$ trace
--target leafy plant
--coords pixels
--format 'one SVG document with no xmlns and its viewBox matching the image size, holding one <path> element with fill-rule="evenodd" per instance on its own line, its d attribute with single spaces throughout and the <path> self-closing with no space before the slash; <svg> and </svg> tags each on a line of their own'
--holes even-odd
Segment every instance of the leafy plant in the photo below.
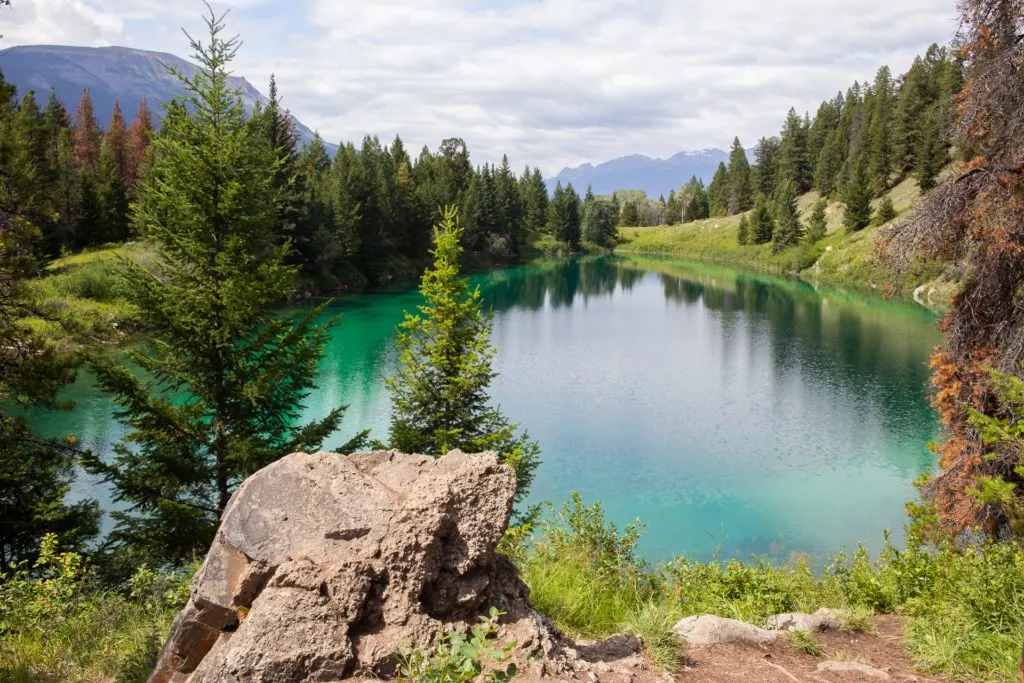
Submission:
<svg viewBox="0 0 1024 683">
<path fill-rule="evenodd" d="M 803 629 L 798 629 L 785 632 L 789 643 L 792 647 L 812 656 L 817 656 L 821 654 L 821 646 L 811 632 Z"/>
<path fill-rule="evenodd" d="M 516 647 L 515 643 L 501 645 L 496 643 L 498 620 L 503 614 L 492 606 L 487 616 L 481 616 L 478 624 L 472 627 L 468 636 L 460 632 L 442 633 L 430 649 L 420 649 L 406 646 L 399 652 L 400 664 L 400 680 L 421 683 L 457 683 L 475 681 L 510 681 L 519 672 L 516 664 L 510 662 L 510 652 Z"/>
</svg>

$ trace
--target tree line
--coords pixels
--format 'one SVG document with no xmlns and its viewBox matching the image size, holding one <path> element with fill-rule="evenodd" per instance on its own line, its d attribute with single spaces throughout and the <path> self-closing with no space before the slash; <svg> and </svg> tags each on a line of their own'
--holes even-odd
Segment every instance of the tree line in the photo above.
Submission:
<svg viewBox="0 0 1024 683">
<path fill-rule="evenodd" d="M 751 213 L 741 225 L 738 237 L 741 244 L 772 243 L 778 251 L 805 239 L 812 243 L 824 235 L 824 206 L 816 206 L 805 225 L 796 210 L 795 198 L 814 189 L 824 198 L 838 198 L 845 206 L 845 227 L 852 231 L 863 229 L 874 221 L 884 223 L 896 215 L 884 198 L 877 214 L 872 213 L 871 202 L 908 177 L 914 177 L 924 192 L 936 185 L 938 174 L 949 160 L 953 139 L 954 98 L 963 86 L 963 67 L 955 50 L 932 45 L 901 77 L 894 78 L 888 66 L 881 67 L 870 84 L 855 82 L 850 88 L 821 103 L 813 117 L 790 109 L 778 135 L 759 139 L 754 149 L 754 164 L 750 163 L 739 137 L 733 140 L 728 163 L 721 162 L 708 186 L 695 176 L 666 199 L 650 200 L 642 193 L 624 193 L 620 226 L 635 226 L 684 223 L 703 219 Z"/>
</svg>

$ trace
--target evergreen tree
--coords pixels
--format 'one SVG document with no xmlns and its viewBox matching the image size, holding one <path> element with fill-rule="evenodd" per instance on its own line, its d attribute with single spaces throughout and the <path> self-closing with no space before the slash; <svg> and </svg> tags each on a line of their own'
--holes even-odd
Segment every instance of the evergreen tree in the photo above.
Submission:
<svg viewBox="0 0 1024 683">
<path fill-rule="evenodd" d="M 730 153 L 729 166 L 727 170 L 729 189 L 727 211 L 729 215 L 735 215 L 748 210 L 752 207 L 755 190 L 753 186 L 751 169 L 744 149 L 738 137 L 733 141 Z"/>
<path fill-rule="evenodd" d="M 18 187 L 31 183 L 32 177 L 17 177 L 31 168 L 13 163 L 12 157 L 0 155 L 0 566 L 6 570 L 12 563 L 34 560 L 41 536 L 50 532 L 58 536 L 60 549 L 79 550 L 98 533 L 100 512 L 95 500 L 70 504 L 65 501 L 75 474 L 77 449 L 72 438 L 63 441 L 44 438 L 32 432 L 23 412 L 27 409 L 64 408 L 71 406 L 57 400 L 57 391 L 72 380 L 75 360 L 35 333 L 24 321 L 32 317 L 50 317 L 53 313 L 37 303 L 25 285 L 27 279 L 38 274 L 39 266 L 35 259 L 39 229 L 30 222 L 35 218 L 20 205 Z M 15 95 L 0 82 L 0 134 L 9 133 L 13 109 L 4 106 L 3 98 Z"/>
<path fill-rule="evenodd" d="M 779 189 L 775 204 L 776 227 L 773 236 L 773 252 L 777 253 L 798 243 L 803 235 L 803 228 L 800 221 L 800 217 L 796 197 L 796 187 L 793 181 L 786 180 Z"/>
<path fill-rule="evenodd" d="M 709 208 L 709 212 L 711 216 L 723 216 L 728 215 L 730 191 L 731 190 L 727 168 L 724 163 L 720 163 L 712 180 L 708 187 L 707 193 Z"/>
<path fill-rule="evenodd" d="M 845 193 L 844 227 L 851 232 L 861 230 L 869 225 L 871 218 L 871 205 L 872 193 L 866 163 L 862 161 L 857 167 L 853 177 L 847 187 Z"/>
<path fill-rule="evenodd" d="M 98 233 L 95 238 L 97 242 L 124 241 L 128 235 L 128 198 L 114 145 L 108 140 L 103 143 L 97 170 L 96 193 L 99 209 Z"/>
<path fill-rule="evenodd" d="M 632 200 L 628 200 L 622 204 L 619 222 L 619 227 L 640 227 L 642 222 L 640 215 L 639 208 L 636 202 Z"/>
<path fill-rule="evenodd" d="M 568 245 L 574 250 L 579 248 L 581 236 L 580 214 L 581 206 L 580 198 L 570 183 L 567 187 L 560 191 L 560 186 L 556 188 L 555 197 L 550 206 L 552 234 L 555 239 Z"/>
<path fill-rule="evenodd" d="M 543 233 L 546 227 L 549 201 L 547 188 L 539 168 L 535 168 L 531 174 L 528 168 L 521 180 L 523 198 L 524 226 L 528 234 L 535 237 Z"/>
<path fill-rule="evenodd" d="M 682 193 L 684 204 L 683 216 L 682 218 L 683 222 L 690 222 L 705 219 L 709 217 L 709 208 L 708 197 L 704 187 L 703 182 L 694 176 L 688 182 Z"/>
<path fill-rule="evenodd" d="M 125 169 L 124 180 L 129 192 L 133 192 L 144 165 L 148 148 L 154 131 L 151 115 L 145 98 L 141 100 L 133 122 L 127 133 Z"/>
<path fill-rule="evenodd" d="M 315 449 L 337 428 L 344 409 L 334 409 L 324 418 L 303 426 L 295 426 L 314 380 L 325 340 L 325 329 L 312 324 L 322 307 L 297 316 L 280 316 L 275 307 L 294 291 L 295 269 L 283 263 L 289 246 L 276 243 L 274 230 L 281 201 L 274 183 L 279 159 L 256 137 L 237 91 L 229 87 L 227 66 L 237 51 L 237 39 L 222 39 L 223 20 L 212 14 L 206 19 L 211 39 L 205 45 L 193 40 L 194 60 L 201 66 L 193 76 L 173 71 L 187 93 L 188 108 L 166 118 L 163 131 L 155 140 L 154 166 L 140 187 L 133 213 L 134 226 L 158 251 L 153 271 L 128 261 L 125 295 L 138 309 L 155 343 L 129 352 L 145 379 L 109 360 L 95 361 L 99 385 L 114 396 L 129 433 L 110 462 L 91 456 L 88 467 L 114 485 L 117 497 L 131 507 L 113 515 L 118 525 L 110 538 L 158 565 L 184 561 L 209 546 L 219 518 L 237 485 L 246 477 L 290 452 Z"/>
<path fill-rule="evenodd" d="M 752 172 L 752 190 L 755 195 L 759 193 L 767 197 L 774 196 L 777 171 L 777 160 L 779 152 L 779 138 L 761 138 L 755 148 L 755 156 L 756 164 Z"/>
<path fill-rule="evenodd" d="M 827 233 L 827 216 L 828 200 L 823 197 L 815 204 L 811 214 L 807 222 L 806 237 L 807 244 L 814 244 L 824 238 Z"/>
<path fill-rule="evenodd" d="M 868 138 L 869 172 L 875 193 L 880 193 L 887 189 L 893 161 L 892 146 L 892 122 L 894 103 L 894 86 L 889 68 L 884 65 L 877 73 L 872 89 L 872 105 L 871 120 L 867 133 Z"/>
<path fill-rule="evenodd" d="M 666 221 L 667 225 L 673 225 L 677 224 L 681 221 L 682 209 L 676 191 L 672 190 L 666 203 L 665 211 Z"/>
<path fill-rule="evenodd" d="M 810 189 L 812 175 L 808 153 L 808 132 L 805 126 L 805 121 L 797 113 L 795 109 L 791 108 L 787 116 L 779 141 L 776 174 L 776 191 L 781 190 L 787 181 L 792 182 L 797 194 L 802 194 Z"/>
<path fill-rule="evenodd" d="M 517 472 L 517 501 L 528 491 L 538 459 L 539 446 L 490 403 L 488 389 L 496 374 L 492 368 L 494 350 L 490 343 L 491 315 L 484 312 L 479 288 L 471 289 L 460 273 L 461 231 L 456 210 L 447 208 L 435 233 L 434 264 L 423 274 L 420 291 L 426 300 L 416 316 L 408 312 L 399 329 L 400 373 L 386 381 L 394 402 L 388 441 L 392 449 L 441 457 L 454 449 L 470 452 L 494 451 Z"/>
<path fill-rule="evenodd" d="M 764 194 L 759 194 L 755 200 L 754 208 L 751 214 L 750 229 L 753 244 L 765 244 L 772 241 L 775 230 L 775 223 L 773 214 L 769 200 Z"/>
<path fill-rule="evenodd" d="M 110 149 L 110 154 L 118 174 L 123 180 L 127 175 L 127 130 L 123 114 L 118 101 L 115 99 L 110 123 L 103 141 Z M 103 151 L 101 143 L 101 157 Z"/>
<path fill-rule="evenodd" d="M 738 228 L 737 237 L 738 244 L 745 247 L 750 241 L 750 228 L 747 214 L 742 214 Z"/>
<path fill-rule="evenodd" d="M 932 107 L 925 116 L 920 130 L 919 147 L 917 151 L 915 171 L 920 189 L 925 192 L 936 186 L 937 177 L 949 157 L 942 139 L 941 123 L 942 117 L 938 107 Z"/>
<path fill-rule="evenodd" d="M 83 90 L 83 94 L 75 114 L 74 131 L 75 153 L 75 162 L 89 172 L 94 172 L 98 164 L 102 137 L 100 128 L 95 118 L 88 88 Z"/>
<path fill-rule="evenodd" d="M 890 196 L 885 194 L 880 201 L 876 212 L 872 222 L 877 226 L 883 225 L 891 221 L 897 217 L 897 213 Z"/>
</svg>

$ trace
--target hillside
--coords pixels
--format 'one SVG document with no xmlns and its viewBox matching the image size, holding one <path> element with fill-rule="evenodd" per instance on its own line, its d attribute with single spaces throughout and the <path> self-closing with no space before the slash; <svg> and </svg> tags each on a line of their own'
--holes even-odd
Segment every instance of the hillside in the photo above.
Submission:
<svg viewBox="0 0 1024 683">
<path fill-rule="evenodd" d="M 729 152 L 713 148 L 697 151 L 683 151 L 667 159 L 653 158 L 637 154 L 618 158 L 596 165 L 588 163 L 574 168 L 566 168 L 547 181 L 549 192 L 560 182 L 564 186 L 570 183 L 582 193 L 589 184 L 597 194 L 610 194 L 618 190 L 636 189 L 645 191 L 650 198 L 657 198 L 662 195 L 667 196 L 671 190 L 677 190 L 694 175 L 706 184 L 710 182 L 719 164 L 728 162 Z"/>
<path fill-rule="evenodd" d="M 177 79 L 167 71 L 166 66 L 173 67 L 189 75 L 194 74 L 197 67 L 186 60 L 171 54 L 119 47 L 89 47 L 35 45 L 13 47 L 0 51 L 0 70 L 7 81 L 16 85 L 20 94 L 32 89 L 43 106 L 52 88 L 70 111 L 74 110 L 84 88 L 88 88 L 92 98 L 96 117 L 102 127 L 108 127 L 115 100 L 119 101 L 127 119 L 131 119 L 140 100 L 146 97 L 156 115 L 162 112 L 161 104 L 184 94 Z M 269 99 L 244 78 L 232 77 L 230 83 L 239 89 L 246 109 L 251 112 L 256 103 L 266 104 Z M 305 141 L 313 138 L 313 130 L 297 121 L 301 139 Z"/>
<path fill-rule="evenodd" d="M 952 265 L 935 262 L 922 262 L 903 275 L 894 273 L 876 258 L 877 244 L 885 227 L 870 227 L 851 235 L 842 228 L 843 204 L 834 200 L 828 206 L 828 235 L 813 246 L 801 245 L 773 254 L 771 244 L 739 246 L 736 233 L 742 215 L 715 217 L 681 225 L 620 229 L 621 243 L 617 251 L 629 253 L 666 255 L 756 269 L 776 275 L 796 275 L 812 283 L 871 291 L 887 296 L 914 297 L 924 304 L 938 308 L 946 307 L 953 291 L 955 276 Z M 912 177 L 895 186 L 888 194 L 899 214 L 898 221 L 916 206 L 922 197 L 916 182 Z M 808 214 L 821 195 L 813 191 L 798 198 L 798 204 L 802 217 Z"/>
</svg>

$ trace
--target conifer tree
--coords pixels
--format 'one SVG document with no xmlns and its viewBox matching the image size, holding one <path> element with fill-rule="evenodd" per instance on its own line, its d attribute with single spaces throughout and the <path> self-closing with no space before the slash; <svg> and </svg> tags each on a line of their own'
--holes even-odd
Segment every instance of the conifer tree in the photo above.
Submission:
<svg viewBox="0 0 1024 683">
<path fill-rule="evenodd" d="M 744 149 L 738 137 L 736 137 L 732 144 L 727 172 L 729 186 L 727 211 L 730 216 L 747 211 L 752 207 L 755 190 L 753 186 L 751 168 Z"/>
<path fill-rule="evenodd" d="M 884 195 L 880 201 L 872 223 L 877 226 L 883 225 L 895 219 L 898 215 L 891 198 L 889 195 Z"/>
<path fill-rule="evenodd" d="M 636 202 L 632 200 L 627 200 L 622 204 L 620 213 L 619 224 L 620 227 L 639 227 L 642 222 L 638 206 Z"/>
<path fill-rule="evenodd" d="M 750 228 L 747 214 L 743 214 L 741 217 L 737 234 L 737 240 L 739 245 L 744 246 L 748 244 L 750 240 Z"/>
<path fill-rule="evenodd" d="M 618 215 L 612 202 L 605 197 L 593 197 L 584 203 L 582 225 L 583 240 L 591 244 L 604 248 L 613 248 L 616 244 Z"/>
<path fill-rule="evenodd" d="M 937 107 L 933 107 L 925 114 L 919 135 L 919 145 L 917 150 L 915 171 L 920 189 L 925 192 L 935 187 L 937 178 L 947 159 L 947 151 L 942 139 L 941 122 L 942 118 L 940 111 Z"/>
<path fill-rule="evenodd" d="M 128 198 L 114 145 L 108 139 L 103 143 L 97 170 L 96 192 L 100 213 L 96 242 L 124 241 L 128 235 Z"/>
<path fill-rule="evenodd" d="M 193 76 L 172 70 L 187 94 L 187 106 L 171 111 L 155 144 L 154 165 L 139 188 L 132 217 L 135 228 L 158 250 L 153 270 L 127 261 L 126 297 L 138 307 L 155 343 L 130 351 L 130 358 L 144 373 L 139 378 L 122 364 L 101 359 L 94 362 L 100 386 L 115 396 L 118 417 L 128 426 L 129 433 L 111 461 L 90 457 L 88 467 L 111 483 L 128 510 L 114 513 L 117 525 L 110 539 L 158 565 L 183 561 L 209 545 L 219 518 L 237 485 L 246 477 L 290 452 L 316 449 L 337 428 L 344 408 L 333 409 L 323 418 L 297 427 L 305 399 L 313 385 L 327 330 L 312 323 L 323 308 L 292 316 L 281 316 L 274 308 L 294 290 L 295 269 L 284 264 L 289 245 L 276 242 L 274 232 L 281 198 L 274 183 L 279 159 L 254 135 L 238 92 L 228 85 L 228 65 L 237 52 L 238 39 L 223 39 L 223 18 L 212 13 L 205 19 L 211 37 L 206 45 L 190 38 L 198 70 Z"/>
<path fill-rule="evenodd" d="M 712 180 L 708 187 L 707 192 L 709 208 L 709 214 L 712 216 L 724 216 L 728 214 L 730 192 L 731 190 L 727 168 L 724 163 L 720 163 Z"/>
<path fill-rule="evenodd" d="M 828 201 L 825 197 L 816 202 L 807 222 L 806 235 L 806 242 L 809 244 L 814 244 L 824 238 L 827 233 L 827 215 Z"/>
<path fill-rule="evenodd" d="M 773 252 L 777 253 L 798 243 L 803 235 L 803 228 L 801 224 L 796 198 L 796 187 L 793 181 L 786 180 L 779 189 L 775 204 L 776 227 L 773 236 Z"/>
<path fill-rule="evenodd" d="M 862 160 L 857 166 L 853 176 L 845 191 L 845 198 L 844 227 L 850 232 L 858 231 L 868 226 L 871 220 L 871 203 L 872 193 L 866 163 Z"/>
<path fill-rule="evenodd" d="M 130 192 L 134 191 L 144 164 L 149 145 L 154 132 L 152 117 L 145 98 L 143 98 L 140 103 L 133 122 L 127 133 L 126 156 L 125 183 Z"/>
<path fill-rule="evenodd" d="M 88 88 L 84 89 L 75 115 L 74 126 L 75 162 L 89 172 L 94 172 L 98 164 L 102 137 L 100 128 L 95 118 Z"/>
<path fill-rule="evenodd" d="M 775 223 L 769 200 L 764 194 L 759 194 L 756 199 L 753 210 L 751 214 L 750 229 L 753 244 L 765 244 L 772 241 L 775 230 Z"/>
<path fill-rule="evenodd" d="M 800 194 L 809 190 L 811 181 L 811 170 L 808 152 L 807 130 L 805 126 L 805 121 L 797 113 L 795 109 L 790 108 L 780 136 L 776 174 L 776 191 L 781 190 L 787 181 L 793 182 L 796 194 Z"/>
<path fill-rule="evenodd" d="M 675 190 L 671 190 L 665 207 L 666 223 L 669 225 L 673 225 L 678 224 L 681 220 L 682 212 L 682 208 L 679 202 L 678 196 Z"/>
<path fill-rule="evenodd" d="M 538 461 L 539 446 L 490 403 L 489 387 L 496 374 L 492 367 L 494 350 L 490 342 L 491 314 L 485 313 L 479 288 L 471 288 L 460 272 L 462 231 L 455 208 L 446 208 L 435 231 L 434 264 L 423 274 L 420 290 L 426 301 L 415 315 L 407 312 L 404 322 L 400 325 L 397 343 L 401 353 L 399 374 L 386 380 L 394 402 L 388 441 L 392 449 L 441 457 L 454 449 L 470 452 L 494 451 L 515 470 L 517 477 L 517 501 L 527 493 Z"/>
<path fill-rule="evenodd" d="M 761 138 L 755 148 L 755 154 L 756 164 L 752 172 L 752 190 L 755 196 L 759 193 L 768 198 L 774 196 L 777 171 L 777 162 L 779 150 L 779 139 L 775 137 Z"/>
<path fill-rule="evenodd" d="M 127 130 L 123 114 L 117 100 L 115 99 L 110 123 L 103 141 L 110 149 L 110 154 L 119 175 L 123 180 L 127 175 Z M 101 143 L 101 157 L 103 151 Z"/>
<path fill-rule="evenodd" d="M 709 210 L 708 197 L 704 187 L 703 182 L 694 176 L 690 180 L 684 188 L 682 194 L 684 203 L 683 208 L 683 222 L 690 222 L 705 219 L 709 217 Z"/>
</svg>

